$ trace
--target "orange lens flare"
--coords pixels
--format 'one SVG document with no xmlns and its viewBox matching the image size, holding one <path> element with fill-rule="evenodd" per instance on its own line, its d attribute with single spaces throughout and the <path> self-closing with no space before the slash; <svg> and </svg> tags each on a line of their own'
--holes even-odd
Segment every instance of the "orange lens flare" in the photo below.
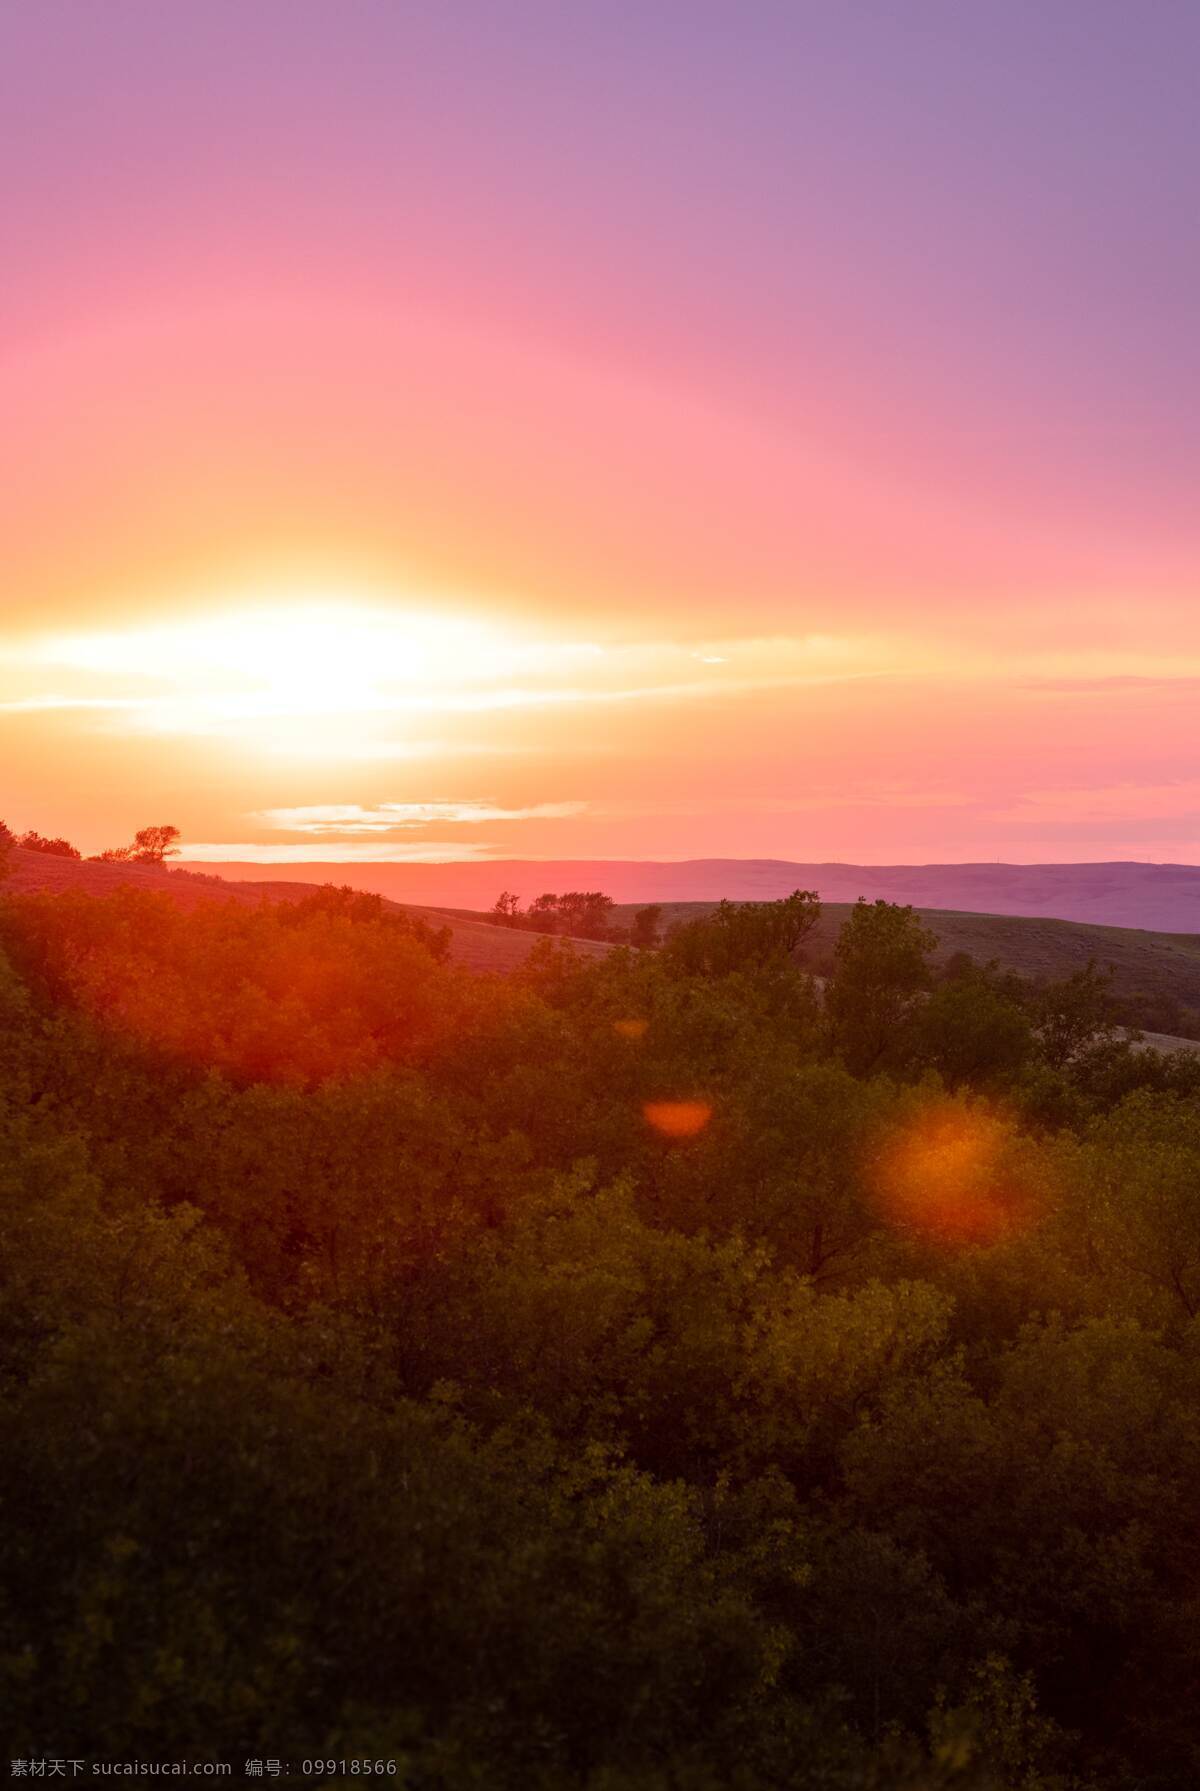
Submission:
<svg viewBox="0 0 1200 1791">
<path fill-rule="evenodd" d="M 890 1224 L 950 1246 L 992 1244 L 1032 1223 L 1040 1204 L 1039 1193 L 1013 1127 L 1001 1116 L 945 1104 L 928 1109 L 895 1135 L 874 1169 L 874 1190 L 881 1213 Z"/>
<path fill-rule="evenodd" d="M 631 1040 L 637 1040 L 644 1036 L 648 1028 L 648 1021 L 640 1018 L 617 1019 L 613 1024 L 613 1031 L 620 1037 Z"/>
<path fill-rule="evenodd" d="M 317 891 L 303 903 L 255 906 L 232 900 L 193 900 L 185 883 L 179 893 L 127 889 L 97 898 L 83 893 L 18 897 L 22 949 L 62 1000 L 157 1052 L 249 1081 L 310 1084 L 357 1075 L 419 1056 L 456 1025 L 453 979 L 438 980 L 435 959 L 397 925 L 350 921 L 335 891 L 332 909 Z"/>
<path fill-rule="evenodd" d="M 663 1136 L 672 1139 L 685 1139 L 695 1136 L 704 1130 L 713 1115 L 710 1103 L 697 1100 L 685 1101 L 662 1101 L 646 1102 L 643 1107 L 644 1116 L 649 1124 Z"/>
</svg>

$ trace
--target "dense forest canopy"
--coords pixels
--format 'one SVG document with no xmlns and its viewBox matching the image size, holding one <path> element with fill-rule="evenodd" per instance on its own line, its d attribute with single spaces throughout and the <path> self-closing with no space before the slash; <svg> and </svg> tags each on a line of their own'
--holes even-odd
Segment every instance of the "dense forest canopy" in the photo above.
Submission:
<svg viewBox="0 0 1200 1791">
<path fill-rule="evenodd" d="M 12 1754 L 349 1753 L 396 1758 L 403 1785 L 574 1791 L 936 1791 L 1167 1791 L 1200 1783 L 1200 1069 L 1123 1041 L 1094 970 L 1036 989 L 966 960 L 932 972 L 928 939 L 912 911 L 865 902 L 850 916 L 823 991 L 796 962 L 817 898 L 720 911 L 651 949 L 583 960 L 551 938 L 508 980 L 466 973 L 447 962 L 444 934 L 348 891 L 260 909 L 121 888 L 109 897 L 12 895 L 0 901 L 0 1683 Z"/>
</svg>

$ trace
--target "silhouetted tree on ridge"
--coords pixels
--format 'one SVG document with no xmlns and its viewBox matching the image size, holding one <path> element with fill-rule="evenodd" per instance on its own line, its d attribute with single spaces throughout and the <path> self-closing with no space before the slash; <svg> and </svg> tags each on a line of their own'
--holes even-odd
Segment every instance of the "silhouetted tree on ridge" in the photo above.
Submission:
<svg viewBox="0 0 1200 1791">
<path fill-rule="evenodd" d="M 179 850 L 177 843 L 181 831 L 171 824 L 139 828 L 131 845 L 108 849 L 94 856 L 93 862 L 127 862 L 143 864 L 162 864 L 167 857 L 176 855 Z"/>
</svg>

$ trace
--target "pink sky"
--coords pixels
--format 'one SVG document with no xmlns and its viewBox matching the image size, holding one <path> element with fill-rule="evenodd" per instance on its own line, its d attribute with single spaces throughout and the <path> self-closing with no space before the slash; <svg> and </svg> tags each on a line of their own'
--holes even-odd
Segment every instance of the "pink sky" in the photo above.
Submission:
<svg viewBox="0 0 1200 1791">
<path fill-rule="evenodd" d="M 180 824 L 193 854 L 469 856 L 769 856 L 852 860 L 1200 858 L 1200 777 L 1192 713 L 1200 673 L 1197 166 L 1191 75 L 1200 45 L 1196 10 L 1087 3 L 905 6 L 443 4 L 238 0 L 100 8 L 21 0 L 0 15 L 1 208 L 10 238 L 0 305 L 0 518 L 6 559 L 0 632 L 0 814 L 97 850 L 160 818 Z"/>
</svg>

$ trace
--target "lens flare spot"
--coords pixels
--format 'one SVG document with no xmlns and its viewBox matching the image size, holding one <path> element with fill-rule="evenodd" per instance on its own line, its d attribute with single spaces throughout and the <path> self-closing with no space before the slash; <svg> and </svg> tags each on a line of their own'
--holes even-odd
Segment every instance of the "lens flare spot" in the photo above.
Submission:
<svg viewBox="0 0 1200 1791">
<path fill-rule="evenodd" d="M 888 1223 L 950 1246 L 993 1244 L 1032 1223 L 1040 1206 L 1040 1190 L 1016 1131 L 1002 1115 L 948 1104 L 928 1108 L 894 1135 L 875 1166 L 874 1189 L 880 1209 Z"/>
<path fill-rule="evenodd" d="M 709 1103 L 699 1100 L 655 1101 L 644 1103 L 643 1112 L 648 1123 L 663 1136 L 672 1139 L 686 1139 L 696 1136 L 706 1128 L 712 1116 L 712 1108 Z"/>
<path fill-rule="evenodd" d="M 613 1030 L 618 1036 L 630 1040 L 637 1040 L 644 1036 L 648 1028 L 648 1021 L 641 1018 L 626 1018 L 613 1021 Z"/>
</svg>

